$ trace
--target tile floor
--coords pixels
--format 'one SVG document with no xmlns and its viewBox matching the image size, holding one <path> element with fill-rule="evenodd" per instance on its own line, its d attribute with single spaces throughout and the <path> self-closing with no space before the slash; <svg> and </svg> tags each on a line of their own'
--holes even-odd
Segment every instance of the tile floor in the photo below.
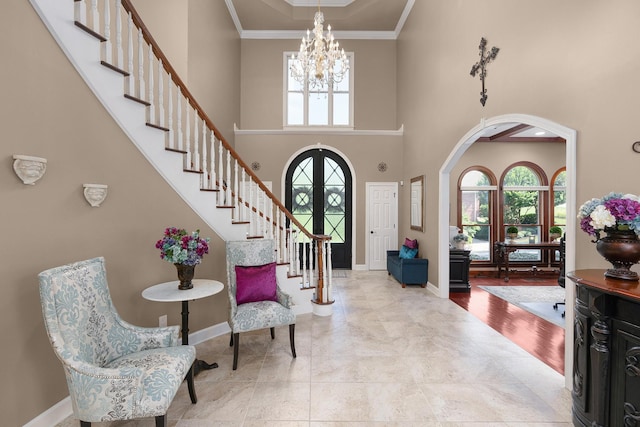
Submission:
<svg viewBox="0 0 640 427">
<path fill-rule="evenodd" d="M 239 365 L 236 371 L 232 370 L 232 352 L 227 334 L 197 345 L 198 357 L 209 362 L 218 361 L 219 368 L 201 373 L 195 378 L 199 401 L 195 406 L 190 403 L 185 384 L 181 387 L 168 413 L 169 427 L 239 426 L 328 427 L 358 426 L 511 427 L 550 427 L 571 426 L 571 398 L 569 390 L 564 387 L 564 377 L 448 299 L 439 299 L 421 287 L 408 286 L 404 289 L 384 271 L 350 271 L 347 278 L 335 279 L 333 316 L 320 317 L 309 314 L 298 316 L 296 328 L 297 359 L 291 359 L 287 328 L 277 328 L 275 341 L 271 340 L 268 330 L 241 335 Z M 153 418 L 136 421 L 92 424 L 99 427 L 126 426 L 154 426 Z M 79 426 L 78 422 L 68 418 L 57 427 Z"/>
</svg>

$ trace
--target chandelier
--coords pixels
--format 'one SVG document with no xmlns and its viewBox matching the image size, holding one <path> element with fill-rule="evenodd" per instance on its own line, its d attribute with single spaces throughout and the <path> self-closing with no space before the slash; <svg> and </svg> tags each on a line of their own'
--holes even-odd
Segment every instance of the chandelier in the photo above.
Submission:
<svg viewBox="0 0 640 427">
<path fill-rule="evenodd" d="M 341 82 L 349 69 L 349 62 L 344 50 L 339 48 L 339 43 L 335 41 L 328 24 L 326 37 L 323 30 L 324 16 L 318 3 L 318 10 L 315 14 L 314 21 L 313 39 L 308 28 L 306 36 L 302 38 L 299 53 L 292 55 L 291 75 L 295 80 L 303 85 L 308 84 L 309 89 L 322 89 L 325 85 L 328 87 Z"/>
</svg>

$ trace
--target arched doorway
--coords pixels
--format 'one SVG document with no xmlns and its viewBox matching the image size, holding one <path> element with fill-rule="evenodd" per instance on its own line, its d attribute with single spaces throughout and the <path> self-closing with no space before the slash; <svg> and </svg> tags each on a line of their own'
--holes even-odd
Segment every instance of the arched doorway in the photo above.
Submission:
<svg viewBox="0 0 640 427">
<path fill-rule="evenodd" d="M 285 204 L 287 208 L 306 228 L 314 234 L 330 235 L 332 244 L 332 268 L 352 269 L 352 178 L 350 170 L 344 159 L 336 153 L 330 150 L 322 148 L 314 148 L 300 153 L 292 160 L 287 169 L 285 179 Z"/>
<path fill-rule="evenodd" d="M 576 230 L 576 169 L 577 135 L 576 131 L 546 119 L 534 116 L 522 114 L 508 114 L 487 119 L 482 119 L 480 123 L 464 135 L 452 150 L 439 171 L 438 232 L 438 273 L 439 297 L 448 298 L 449 294 L 449 287 L 442 284 L 449 283 L 449 216 L 450 194 L 450 172 L 463 154 L 485 131 L 493 126 L 507 123 L 531 125 L 553 133 L 565 139 L 566 143 L 566 156 L 565 160 L 566 172 L 566 230 Z M 573 329 L 570 327 L 565 329 L 565 383 L 567 388 L 571 387 L 572 376 L 566 374 L 572 372 L 573 345 L 566 345 L 573 342 Z M 572 233 L 568 233 L 565 243 L 565 271 L 572 271 L 575 267 L 575 237 Z M 565 289 L 566 301 L 573 301 L 575 296 L 575 288 L 568 283 Z M 567 324 L 570 325 L 574 318 L 574 312 L 572 304 L 567 304 L 566 311 Z"/>
</svg>

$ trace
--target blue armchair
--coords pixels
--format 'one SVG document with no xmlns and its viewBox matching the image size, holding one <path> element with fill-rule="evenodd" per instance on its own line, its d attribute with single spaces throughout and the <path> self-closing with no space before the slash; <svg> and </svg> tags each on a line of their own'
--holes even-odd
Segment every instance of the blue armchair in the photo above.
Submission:
<svg viewBox="0 0 640 427">
<path fill-rule="evenodd" d="M 93 422 L 124 420 L 148 417 L 155 417 L 157 427 L 166 427 L 166 413 L 180 385 L 187 376 L 192 403 L 196 403 L 192 366 L 195 358 L 195 347 L 180 345 L 178 338 L 178 326 L 159 328 L 143 328 L 129 324 L 120 318 L 113 305 L 108 288 L 103 258 L 99 257 L 50 269 L 39 274 L 41 302 L 46 330 L 54 352 L 63 365 L 75 417 L 80 420 L 81 427 L 88 427 Z"/>
</svg>

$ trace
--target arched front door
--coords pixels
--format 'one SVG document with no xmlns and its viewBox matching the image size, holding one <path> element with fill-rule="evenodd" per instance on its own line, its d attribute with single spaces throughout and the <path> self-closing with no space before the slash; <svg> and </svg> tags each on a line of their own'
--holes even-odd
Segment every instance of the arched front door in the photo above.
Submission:
<svg viewBox="0 0 640 427">
<path fill-rule="evenodd" d="M 332 251 L 332 267 L 351 269 L 352 227 L 352 179 L 350 171 L 346 163 L 338 154 L 326 149 L 312 149 L 299 154 L 291 163 L 287 171 L 285 181 L 286 188 L 285 199 L 286 206 L 298 221 L 314 234 L 331 235 Z"/>
</svg>

